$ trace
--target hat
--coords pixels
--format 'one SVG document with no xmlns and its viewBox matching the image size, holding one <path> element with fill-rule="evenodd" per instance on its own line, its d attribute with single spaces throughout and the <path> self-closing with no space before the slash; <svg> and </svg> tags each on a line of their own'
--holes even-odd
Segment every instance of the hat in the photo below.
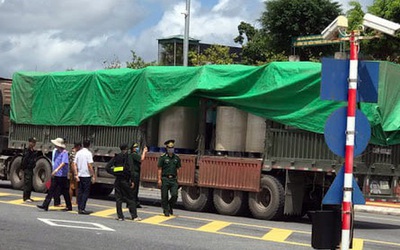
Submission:
<svg viewBox="0 0 400 250">
<path fill-rule="evenodd" d="M 164 142 L 164 145 L 168 148 L 173 148 L 174 146 L 175 140 L 171 140 L 173 139 L 169 140 L 168 140 Z"/>
<path fill-rule="evenodd" d="M 36 143 L 37 139 L 34 137 L 30 137 L 28 140 L 28 142 L 32 142 Z"/>
<path fill-rule="evenodd" d="M 60 138 L 56 138 L 56 139 L 50 141 L 54 144 L 54 145 L 62 148 L 66 148 L 66 146 L 64 142 L 64 139 Z"/>
<path fill-rule="evenodd" d="M 139 146 L 139 144 L 135 142 L 132 144 L 132 148 L 138 148 Z"/>
</svg>

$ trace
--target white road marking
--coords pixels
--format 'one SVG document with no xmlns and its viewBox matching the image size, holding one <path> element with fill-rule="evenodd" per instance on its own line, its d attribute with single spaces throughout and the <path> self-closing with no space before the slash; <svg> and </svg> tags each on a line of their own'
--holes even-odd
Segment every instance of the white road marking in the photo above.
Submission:
<svg viewBox="0 0 400 250">
<path fill-rule="evenodd" d="M 51 219 L 39 218 L 37 219 L 51 226 L 62 227 L 72 228 L 76 228 L 94 230 L 112 231 L 116 231 L 113 229 L 97 223 L 83 222 L 77 221 L 63 220 Z"/>
</svg>

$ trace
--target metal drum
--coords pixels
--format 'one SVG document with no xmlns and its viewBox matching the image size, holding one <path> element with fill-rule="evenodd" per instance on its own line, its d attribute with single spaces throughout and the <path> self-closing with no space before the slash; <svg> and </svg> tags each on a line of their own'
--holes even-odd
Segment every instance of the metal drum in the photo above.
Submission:
<svg viewBox="0 0 400 250">
<path fill-rule="evenodd" d="M 188 107 L 175 106 L 165 111 L 160 115 L 158 146 L 160 147 L 164 147 L 164 142 L 169 139 L 175 139 L 175 148 L 182 149 L 196 149 L 196 140 L 198 133 L 198 109 L 194 108 Z"/>
<path fill-rule="evenodd" d="M 159 116 L 157 115 L 146 120 L 146 142 L 147 146 L 152 148 L 157 147 L 158 143 L 159 122 Z"/>
<path fill-rule="evenodd" d="M 265 119 L 261 117 L 252 114 L 248 114 L 247 123 L 246 143 L 245 150 L 246 152 L 255 153 L 262 153 L 264 150 L 264 143 L 266 130 L 266 126 Z"/>
<path fill-rule="evenodd" d="M 246 139 L 247 117 L 247 113 L 233 107 L 222 106 L 217 108 L 216 134 L 216 144 L 215 149 L 218 151 L 224 151 L 243 152 L 245 148 Z"/>
</svg>

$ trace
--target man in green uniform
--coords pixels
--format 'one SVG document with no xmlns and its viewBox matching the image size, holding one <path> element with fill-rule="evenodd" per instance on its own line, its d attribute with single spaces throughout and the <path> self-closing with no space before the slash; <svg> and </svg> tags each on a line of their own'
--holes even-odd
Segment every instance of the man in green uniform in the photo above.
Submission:
<svg viewBox="0 0 400 250">
<path fill-rule="evenodd" d="M 134 183 L 133 195 L 136 201 L 136 204 L 137 208 L 141 208 L 140 201 L 139 203 L 138 195 L 140 183 L 140 177 L 141 163 L 145 158 L 145 156 L 148 151 L 147 147 L 144 147 L 144 148 L 141 155 L 140 153 L 139 144 L 137 143 L 133 143 L 132 148 L 132 152 L 130 155 L 129 160 L 131 161 L 130 165 L 132 166 L 131 173 L 132 171 L 132 179 Z"/>
<path fill-rule="evenodd" d="M 177 200 L 178 196 L 178 179 L 179 169 L 181 166 L 181 161 L 179 157 L 174 153 L 174 146 L 175 140 L 169 140 L 164 143 L 166 147 L 166 153 L 161 156 L 158 161 L 158 187 L 161 188 L 161 202 L 163 210 L 164 215 L 168 217 L 168 216 L 173 215 L 173 208 Z M 171 197 L 169 200 L 168 193 L 170 192 Z"/>
<path fill-rule="evenodd" d="M 137 216 L 136 202 L 133 196 L 133 190 L 134 184 L 131 178 L 131 167 L 128 162 L 128 144 L 121 144 L 120 148 L 122 153 L 117 154 L 114 158 L 109 161 L 106 166 L 106 171 L 111 174 L 115 176 L 114 189 L 115 187 L 116 209 L 118 217 L 117 220 L 121 220 L 121 221 L 125 219 L 122 209 L 122 203 L 125 202 L 128 204 L 129 211 L 131 215 L 131 220 L 138 221 L 142 220 Z"/>
<path fill-rule="evenodd" d="M 33 202 L 32 198 L 31 200 L 31 195 L 33 183 L 33 169 L 35 168 L 36 160 L 36 152 L 34 148 L 36 144 L 36 138 L 32 137 L 28 139 L 28 147 L 24 152 L 21 164 L 21 166 L 24 172 L 24 180 L 23 197 L 23 201 L 26 202 Z"/>
</svg>

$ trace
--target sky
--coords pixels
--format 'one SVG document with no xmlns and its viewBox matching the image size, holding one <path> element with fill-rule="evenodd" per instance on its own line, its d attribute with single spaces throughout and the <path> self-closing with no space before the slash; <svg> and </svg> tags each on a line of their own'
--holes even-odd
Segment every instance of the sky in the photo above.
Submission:
<svg viewBox="0 0 400 250">
<path fill-rule="evenodd" d="M 118 59 L 124 68 L 127 61 L 132 61 L 131 50 L 148 62 L 157 60 L 157 39 L 183 34 L 185 21 L 183 13 L 186 7 L 186 0 L 0 0 L 0 77 L 11 78 L 13 73 L 17 71 L 64 71 L 68 69 L 81 70 L 92 70 L 103 69 L 105 65 Z M 258 21 L 264 8 L 264 0 L 191 0 L 190 11 L 190 37 L 198 39 L 203 43 L 239 46 L 232 41 L 238 34 L 237 26 L 243 21 L 259 27 Z M 358 0 L 364 7 L 372 4 L 373 0 Z M 338 0 L 346 10 L 348 0 Z"/>
</svg>

